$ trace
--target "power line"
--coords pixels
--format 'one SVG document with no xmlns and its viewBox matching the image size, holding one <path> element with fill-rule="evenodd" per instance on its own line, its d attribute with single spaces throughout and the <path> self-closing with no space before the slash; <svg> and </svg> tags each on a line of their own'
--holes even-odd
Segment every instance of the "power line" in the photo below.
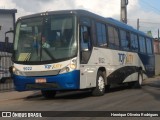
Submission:
<svg viewBox="0 0 160 120">
<path fill-rule="evenodd" d="M 146 18 L 146 20 L 142 19 L 140 19 L 140 23 L 155 24 L 160 24 L 160 22 L 150 22 L 149 18 L 148 20 L 149 20 L 148 22 Z M 135 22 L 137 22 L 137 19 L 128 19 L 128 21 Z"/>
<path fill-rule="evenodd" d="M 149 6 L 153 9 L 159 12 L 160 14 L 160 10 L 157 8 L 156 8 L 149 3 L 143 0 L 141 0 L 142 2 L 143 3 Z"/>
</svg>

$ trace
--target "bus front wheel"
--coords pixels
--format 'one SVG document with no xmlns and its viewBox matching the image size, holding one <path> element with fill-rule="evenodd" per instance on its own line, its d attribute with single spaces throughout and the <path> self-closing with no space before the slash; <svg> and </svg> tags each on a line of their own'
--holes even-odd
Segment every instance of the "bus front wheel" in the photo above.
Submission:
<svg viewBox="0 0 160 120">
<path fill-rule="evenodd" d="M 54 98 L 56 94 L 56 91 L 50 90 L 41 90 L 42 95 L 46 98 L 49 99 Z"/>
<path fill-rule="evenodd" d="M 100 96 L 104 95 L 105 91 L 105 79 L 104 75 L 102 71 L 98 71 L 97 76 L 96 83 L 96 87 L 93 89 L 92 94 L 94 96 Z"/>
</svg>

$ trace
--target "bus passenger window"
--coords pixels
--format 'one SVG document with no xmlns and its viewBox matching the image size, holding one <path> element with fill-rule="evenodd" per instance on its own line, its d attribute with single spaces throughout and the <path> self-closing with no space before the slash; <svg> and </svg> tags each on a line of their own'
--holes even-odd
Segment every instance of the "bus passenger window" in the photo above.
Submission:
<svg viewBox="0 0 160 120">
<path fill-rule="evenodd" d="M 129 50 L 130 46 L 130 37 L 129 32 L 123 31 L 125 30 L 120 30 L 121 46 L 121 48 L 124 50 Z"/>
<path fill-rule="evenodd" d="M 111 26 L 108 26 L 108 33 L 109 43 L 109 47 L 113 49 L 119 49 L 119 42 L 118 29 L 115 28 Z"/>
<path fill-rule="evenodd" d="M 138 43 L 138 36 L 135 34 L 131 33 L 130 37 L 131 41 L 131 43 L 130 47 L 132 51 L 134 51 L 138 52 L 139 48 Z"/>
<path fill-rule="evenodd" d="M 98 47 L 102 47 L 106 48 L 107 46 L 107 42 L 106 29 L 105 24 L 104 24 L 97 22 L 96 25 L 97 30 L 96 28 L 97 32 L 96 30 L 97 34 L 97 37 Z"/>
<path fill-rule="evenodd" d="M 146 53 L 146 47 L 145 38 L 141 36 L 139 36 L 139 40 L 140 50 L 141 53 Z"/>
<path fill-rule="evenodd" d="M 146 42 L 147 52 L 149 54 L 153 54 L 152 45 L 152 39 L 148 38 L 146 38 Z"/>
</svg>

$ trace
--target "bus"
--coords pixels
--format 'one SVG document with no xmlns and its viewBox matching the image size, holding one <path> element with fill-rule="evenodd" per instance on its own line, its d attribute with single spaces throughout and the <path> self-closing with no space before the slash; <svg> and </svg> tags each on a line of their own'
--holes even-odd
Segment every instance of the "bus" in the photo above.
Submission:
<svg viewBox="0 0 160 120">
<path fill-rule="evenodd" d="M 127 83 L 131 86 L 136 86 L 140 88 L 144 79 L 153 76 L 155 72 L 155 58 L 153 52 L 153 38 L 123 23 L 111 18 L 106 18 L 85 10 L 63 10 L 59 11 L 53 11 L 40 13 L 21 17 L 17 20 L 15 34 L 13 55 L 12 59 L 14 64 L 11 69 L 12 77 L 14 81 L 15 89 L 18 91 L 37 90 L 41 90 L 43 96 L 47 98 L 51 98 L 55 96 L 58 91 L 81 90 L 89 89 L 92 91 L 92 95 L 96 96 L 100 96 L 104 95 L 106 87 L 115 84 Z"/>
</svg>

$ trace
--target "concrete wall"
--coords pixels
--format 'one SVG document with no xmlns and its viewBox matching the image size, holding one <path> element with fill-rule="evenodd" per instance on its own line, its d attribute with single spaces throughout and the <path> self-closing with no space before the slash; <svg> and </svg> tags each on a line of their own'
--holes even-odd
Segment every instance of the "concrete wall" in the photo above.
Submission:
<svg viewBox="0 0 160 120">
<path fill-rule="evenodd" d="M 160 55 L 156 54 L 155 57 L 155 75 L 160 75 Z"/>
</svg>

